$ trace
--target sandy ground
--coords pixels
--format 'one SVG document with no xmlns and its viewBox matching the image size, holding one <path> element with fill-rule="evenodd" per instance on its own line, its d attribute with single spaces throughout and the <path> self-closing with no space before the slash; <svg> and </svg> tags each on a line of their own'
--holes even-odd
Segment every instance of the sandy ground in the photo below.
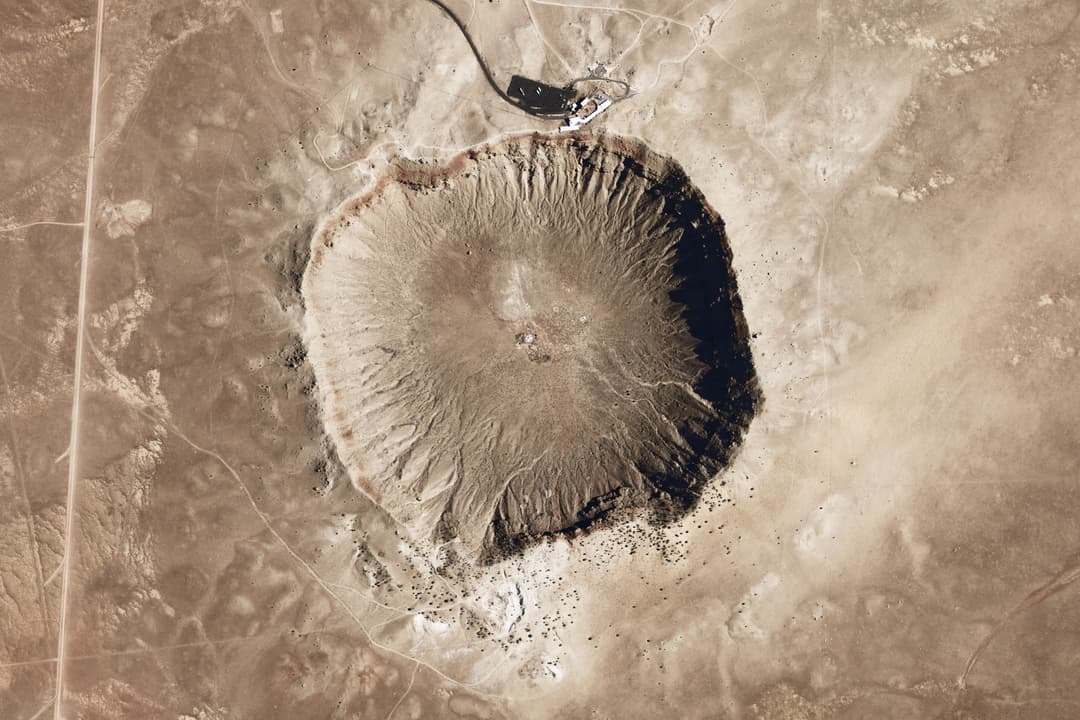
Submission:
<svg viewBox="0 0 1080 720">
<path fill-rule="evenodd" d="M 591 128 L 636 137 L 677 160 L 725 220 L 765 401 L 737 458 L 696 513 L 663 530 L 636 521 L 582 538 L 552 542 L 490 569 L 415 553 L 376 506 L 351 487 L 326 437 L 303 344 L 304 310 L 299 291 L 311 230 L 344 199 L 365 189 L 393 155 L 436 160 L 504 134 L 553 128 L 495 98 L 455 29 L 429 3 L 104 2 L 4 3 L 0 28 L 0 544 L 0 716 L 7 718 L 1074 718 L 1078 710 L 1078 459 L 1080 248 L 1077 204 L 1080 41 L 1076 2 L 670 2 L 454 1 L 501 79 L 520 72 L 559 85 L 599 62 L 638 91 Z"/>
</svg>

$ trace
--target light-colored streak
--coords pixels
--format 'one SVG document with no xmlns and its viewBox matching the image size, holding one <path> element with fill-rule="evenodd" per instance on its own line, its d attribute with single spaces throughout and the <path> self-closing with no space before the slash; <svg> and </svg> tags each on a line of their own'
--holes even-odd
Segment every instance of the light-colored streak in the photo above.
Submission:
<svg viewBox="0 0 1080 720">
<path fill-rule="evenodd" d="M 78 306 L 70 440 L 70 449 L 64 543 L 64 550 L 57 644 L 57 663 L 53 720 L 63 720 L 62 704 L 65 656 L 66 622 L 70 592 L 70 575 L 75 512 L 76 484 L 78 476 L 78 451 L 81 379 L 85 329 L 90 241 L 92 221 L 94 164 L 97 141 L 97 112 L 100 87 L 102 43 L 104 16 L 104 0 L 98 0 L 97 9 L 90 117 L 89 126 L 87 170 L 86 176 Z"/>
<path fill-rule="evenodd" d="M 84 227 L 84 222 L 41 221 L 40 221 L 37 221 L 26 224 L 0 228 L 0 233 L 12 232 L 37 226 L 51 226 L 74 227 Z"/>
<path fill-rule="evenodd" d="M 46 361 L 52 361 L 56 357 L 42 352 L 17 336 L 0 331 L 0 337 L 8 340 L 18 345 L 28 352 Z"/>
<path fill-rule="evenodd" d="M 199 446 L 190 439 L 171 423 L 165 421 L 169 430 L 193 449 L 214 459 L 221 464 L 231 476 L 266 529 L 290 556 L 309 574 L 312 579 L 329 597 L 333 599 L 352 620 L 370 645 L 398 658 L 419 664 L 450 683 L 470 690 L 478 695 L 491 698 L 500 696 L 478 690 L 474 687 L 475 683 L 468 683 L 454 678 L 428 663 L 394 648 L 376 641 L 355 611 L 330 585 L 319 573 L 290 546 L 272 524 L 268 515 L 262 510 L 236 470 L 219 454 L 213 450 Z M 139 410 L 140 414 L 148 416 L 147 412 Z"/>
<path fill-rule="evenodd" d="M 59 576 L 63 566 L 63 558 L 61 558 L 61 561 L 48 578 L 45 579 L 44 584 L 47 587 L 54 580 Z"/>
<path fill-rule="evenodd" d="M 44 658 L 0 663 L 0 670 L 6 670 L 12 668 L 26 667 L 54 663 L 56 662 L 56 657 L 51 658 Z"/>
<path fill-rule="evenodd" d="M 44 704 L 39 710 L 39 711 L 29 718 L 29 720 L 36 720 L 49 710 L 49 708 L 53 705 L 53 701 L 49 701 Z"/>
<path fill-rule="evenodd" d="M 18 448 L 14 417 L 14 402 L 3 356 L 0 353 L 0 375 L 11 409 L 7 415 L 13 464 L 21 497 L 25 506 L 25 524 L 34 568 L 38 583 L 40 608 L 44 630 L 47 634 L 51 631 L 45 591 L 46 581 L 44 576 L 39 545 L 37 539 L 37 531 L 34 513 L 27 487 L 27 479 Z"/>
<path fill-rule="evenodd" d="M 568 74 L 572 74 L 573 72 L 571 67 L 567 61 L 549 41 L 534 17 L 530 3 L 530 0 L 521 0 L 526 10 L 535 33 L 542 43 L 561 63 Z"/>
<path fill-rule="evenodd" d="M 436 87 L 430 87 L 429 89 L 437 93 L 458 99 L 465 102 L 469 102 L 486 108 L 492 111 L 514 116 L 515 118 L 519 117 L 518 113 L 508 110 L 506 110 L 491 103 L 455 93 Z M 393 71 L 388 70 L 369 61 L 366 61 L 367 66 L 388 76 L 395 77 L 403 81 L 417 85 L 421 85 L 421 81 Z"/>
<path fill-rule="evenodd" d="M 262 27 L 258 20 L 258 16 L 246 0 L 240 0 L 248 15 L 248 19 L 256 33 L 259 37 L 275 72 L 283 84 L 310 99 L 316 97 L 304 86 L 291 80 L 281 69 L 276 59 L 269 39 L 263 31 Z"/>
<path fill-rule="evenodd" d="M 312 143 L 316 150 L 323 164 L 331 173 L 341 171 L 353 166 L 361 165 L 366 162 L 366 159 L 355 160 L 344 165 L 335 167 L 329 164 L 325 156 L 318 143 L 320 133 L 316 132 L 312 139 Z"/>
<path fill-rule="evenodd" d="M 1008 611 L 1004 616 L 985 636 L 972 653 L 958 680 L 958 686 L 961 691 L 966 689 L 969 677 L 978 661 L 985 652 L 993 640 L 1019 615 L 1080 579 L 1080 565 L 1074 565 L 1064 569 L 1043 585 L 1029 593 L 1020 603 Z"/>
<path fill-rule="evenodd" d="M 639 27 L 634 39 L 618 56 L 614 62 L 614 66 L 619 67 L 626 56 L 637 47 L 641 41 L 647 19 L 643 19 L 634 15 L 634 19 L 639 22 Z"/>
<path fill-rule="evenodd" d="M 611 13 L 624 13 L 639 17 L 646 17 L 674 24 L 685 28 L 693 32 L 693 27 L 686 23 L 675 18 L 657 14 L 635 8 L 586 4 L 567 3 L 548 0 L 530 0 L 534 4 L 552 6 L 556 7 L 588 10 Z"/>
<path fill-rule="evenodd" d="M 156 646 L 143 645 L 142 647 L 98 653 L 67 656 L 69 662 L 82 662 L 163 653 L 172 651 L 206 647 L 210 648 L 238 644 L 280 636 L 285 632 L 285 628 L 273 628 L 258 633 L 221 638 L 209 638 L 202 640 Z M 57 662 L 57 658 L 44 658 L 40 659 L 0 663 L 0 669 L 41 665 Z M 300 634 L 306 636 L 345 631 L 351 628 L 353 624 L 334 624 Z"/>
<path fill-rule="evenodd" d="M 417 661 L 414 667 L 408 684 L 404 692 L 392 708 L 387 716 L 386 720 L 391 720 L 394 714 L 411 691 L 420 667 L 419 661 Z"/>
</svg>

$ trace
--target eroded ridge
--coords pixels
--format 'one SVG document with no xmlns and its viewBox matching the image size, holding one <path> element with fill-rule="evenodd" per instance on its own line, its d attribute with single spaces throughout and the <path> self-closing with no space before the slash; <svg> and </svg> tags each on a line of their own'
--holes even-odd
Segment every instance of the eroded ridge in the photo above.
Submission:
<svg viewBox="0 0 1080 720">
<path fill-rule="evenodd" d="M 675 162 L 625 138 L 529 135 L 471 149 L 441 167 L 401 161 L 368 194 L 345 203 L 316 233 L 302 288 L 306 305 L 306 343 L 317 376 L 326 426 L 354 483 L 425 543 L 458 540 L 473 558 L 496 559 L 542 536 L 587 526 L 617 509 L 651 506 L 669 516 L 691 508 L 703 488 L 731 459 L 761 400 L 722 222 Z"/>
</svg>

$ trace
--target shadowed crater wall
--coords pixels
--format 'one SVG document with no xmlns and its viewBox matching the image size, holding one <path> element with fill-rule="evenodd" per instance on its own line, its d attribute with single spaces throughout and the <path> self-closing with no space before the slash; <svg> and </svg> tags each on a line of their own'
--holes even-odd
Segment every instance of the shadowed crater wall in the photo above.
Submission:
<svg viewBox="0 0 1080 720">
<path fill-rule="evenodd" d="M 675 162 L 634 141 L 607 135 L 593 137 L 529 135 L 471 149 L 442 167 L 401 161 L 370 192 L 346 203 L 316 231 L 303 283 L 308 351 L 318 380 L 325 422 L 354 484 L 403 524 L 420 544 L 457 540 L 466 555 L 485 561 L 501 557 L 540 537 L 587 526 L 622 509 L 648 507 L 672 518 L 692 507 L 706 483 L 728 464 L 761 401 L 723 223 Z"/>
</svg>

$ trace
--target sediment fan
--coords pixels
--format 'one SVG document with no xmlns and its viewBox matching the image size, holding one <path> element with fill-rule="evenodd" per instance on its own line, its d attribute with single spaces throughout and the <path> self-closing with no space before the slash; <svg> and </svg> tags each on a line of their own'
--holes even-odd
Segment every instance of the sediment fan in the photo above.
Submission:
<svg viewBox="0 0 1080 720">
<path fill-rule="evenodd" d="M 455 539 L 475 559 L 496 560 L 542 536 L 587 526 L 617 509 L 649 506 L 670 517 L 691 508 L 706 483 L 730 461 L 761 399 L 722 222 L 675 162 L 634 141 L 608 135 L 586 136 L 519 136 L 466 151 L 442 167 L 402 161 L 392 166 L 373 191 L 345 203 L 316 231 L 303 286 L 306 309 L 306 341 L 317 378 L 326 426 L 354 483 L 424 543 Z"/>
</svg>

